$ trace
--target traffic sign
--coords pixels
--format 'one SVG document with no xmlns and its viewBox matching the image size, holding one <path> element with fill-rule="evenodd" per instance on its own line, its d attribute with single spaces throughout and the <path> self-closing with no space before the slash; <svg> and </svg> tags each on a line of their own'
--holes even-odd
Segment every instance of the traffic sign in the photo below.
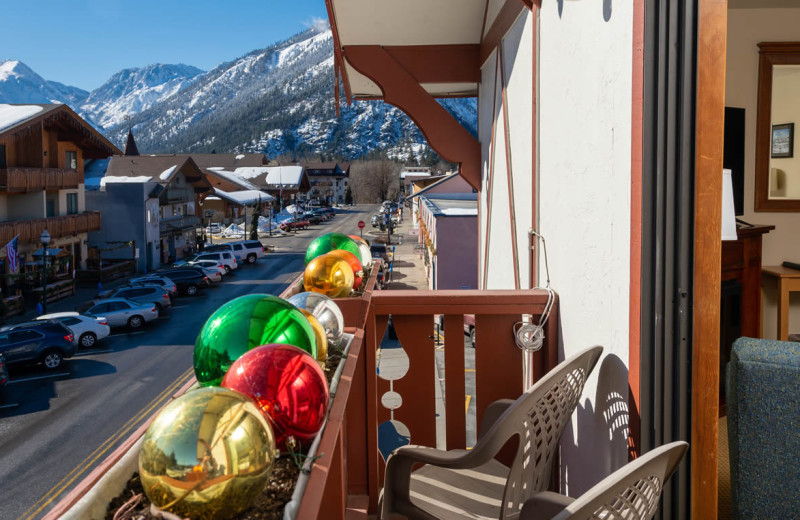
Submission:
<svg viewBox="0 0 800 520">
<path fill-rule="evenodd" d="M 363 221 L 359 221 L 358 224 L 358 228 L 361 229 L 365 228 L 365 222 Z"/>
</svg>

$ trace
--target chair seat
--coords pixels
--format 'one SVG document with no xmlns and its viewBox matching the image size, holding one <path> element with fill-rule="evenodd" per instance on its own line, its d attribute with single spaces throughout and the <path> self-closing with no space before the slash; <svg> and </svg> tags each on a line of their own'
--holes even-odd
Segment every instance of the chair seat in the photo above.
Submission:
<svg viewBox="0 0 800 520">
<path fill-rule="evenodd" d="M 487 463 L 475 468 L 456 470 L 430 465 L 426 465 L 412 473 L 410 487 L 411 501 L 419 508 L 438 518 L 445 519 L 461 519 L 465 518 L 478 519 L 496 519 L 500 517 L 501 503 L 510 468 L 493 459 Z"/>
</svg>

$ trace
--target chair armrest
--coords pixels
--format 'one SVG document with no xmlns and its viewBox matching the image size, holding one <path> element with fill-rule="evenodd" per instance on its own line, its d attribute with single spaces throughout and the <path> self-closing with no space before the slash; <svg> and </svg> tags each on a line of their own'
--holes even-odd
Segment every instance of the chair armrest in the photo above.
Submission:
<svg viewBox="0 0 800 520">
<path fill-rule="evenodd" d="M 408 515 L 406 507 L 411 505 L 410 495 L 411 473 L 415 465 L 422 464 L 427 464 L 454 469 L 473 468 L 486 462 L 494 456 L 486 450 L 479 451 L 471 450 L 458 450 L 444 451 L 433 448 L 421 446 L 403 446 L 393 450 L 386 463 L 385 476 L 381 509 L 381 518 L 389 518 L 392 514 L 399 513 Z"/>
<path fill-rule="evenodd" d="M 500 399 L 489 404 L 484 412 L 480 427 L 476 438 L 481 439 L 486 432 L 492 427 L 497 420 L 515 401 L 511 399 Z"/>
<path fill-rule="evenodd" d="M 575 500 L 565 495 L 547 491 L 536 494 L 524 502 L 519 518 L 521 520 L 550 520 L 567 507 L 567 506 Z"/>
</svg>

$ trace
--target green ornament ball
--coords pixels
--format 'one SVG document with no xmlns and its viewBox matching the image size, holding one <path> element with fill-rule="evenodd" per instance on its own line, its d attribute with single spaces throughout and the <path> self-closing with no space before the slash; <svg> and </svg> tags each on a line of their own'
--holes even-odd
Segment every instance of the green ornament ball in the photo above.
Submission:
<svg viewBox="0 0 800 520">
<path fill-rule="evenodd" d="M 292 304 L 276 296 L 265 294 L 252 294 L 233 299 L 216 310 L 205 323 L 196 341 L 193 361 L 196 378 L 201 385 L 218 385 L 230 366 L 244 353 L 258 346 L 273 343 L 289 344 L 300 348 L 316 358 L 317 348 L 314 330 L 308 320 L 299 309 Z"/>
<path fill-rule="evenodd" d="M 306 266 L 312 260 L 317 257 L 337 249 L 341 249 L 350 252 L 359 258 L 360 253 L 357 241 L 346 235 L 341 233 L 332 232 L 320 236 L 313 240 L 307 249 L 305 257 Z"/>
</svg>

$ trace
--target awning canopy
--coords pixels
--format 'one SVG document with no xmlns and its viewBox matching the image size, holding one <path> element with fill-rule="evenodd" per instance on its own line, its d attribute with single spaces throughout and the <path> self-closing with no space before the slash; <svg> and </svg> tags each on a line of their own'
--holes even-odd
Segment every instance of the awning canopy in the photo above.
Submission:
<svg viewBox="0 0 800 520">
<path fill-rule="evenodd" d="M 52 257 L 59 256 L 66 256 L 70 253 L 63 249 L 59 248 L 47 248 L 47 255 Z M 41 248 L 32 253 L 34 257 L 39 256 L 43 256 L 43 249 Z"/>
</svg>

